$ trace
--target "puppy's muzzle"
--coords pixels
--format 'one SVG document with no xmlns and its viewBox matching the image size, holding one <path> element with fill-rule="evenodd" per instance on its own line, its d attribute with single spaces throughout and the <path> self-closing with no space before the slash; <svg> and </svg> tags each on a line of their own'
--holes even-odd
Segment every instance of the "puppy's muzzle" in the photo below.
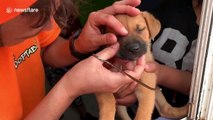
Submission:
<svg viewBox="0 0 213 120">
<path fill-rule="evenodd" d="M 146 53 L 147 49 L 146 44 L 140 37 L 134 36 L 127 36 L 125 37 L 118 37 L 118 40 L 120 44 L 120 48 L 117 54 L 118 57 L 122 59 L 129 60 L 135 60 L 139 58 L 141 56 Z"/>
</svg>

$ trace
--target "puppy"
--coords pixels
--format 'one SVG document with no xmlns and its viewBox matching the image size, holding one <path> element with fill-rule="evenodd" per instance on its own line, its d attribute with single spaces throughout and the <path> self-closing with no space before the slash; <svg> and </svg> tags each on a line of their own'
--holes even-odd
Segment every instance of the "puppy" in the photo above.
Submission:
<svg viewBox="0 0 213 120">
<path fill-rule="evenodd" d="M 128 60 L 133 62 L 138 59 L 138 58 L 144 54 L 145 54 L 145 61 L 148 62 L 153 62 L 154 60 L 151 53 L 151 40 L 159 33 L 160 29 L 160 22 L 147 12 L 141 12 L 141 14 L 137 16 L 133 17 L 132 17 L 125 15 L 116 15 L 116 17 L 125 27 L 127 29 L 129 34 L 126 36 L 120 36 L 119 35 L 118 40 L 120 44 L 120 48 L 116 56 L 120 59 Z M 138 85 L 135 91 L 139 104 L 135 118 L 135 120 L 151 120 L 151 117 L 155 103 L 155 91 L 147 88 L 141 85 Z M 115 99 L 112 93 L 100 93 L 96 95 L 99 106 L 99 119 L 102 120 L 114 120 L 116 110 L 116 106 Z M 153 88 L 157 87 L 156 86 L 156 74 L 152 73 L 143 72 L 140 81 Z M 122 68 L 122 65 L 117 62 L 115 66 L 121 66 Z M 107 32 L 113 32 L 112 30 L 108 29 Z M 128 118 L 122 118 L 125 119 L 130 119 Z"/>
</svg>

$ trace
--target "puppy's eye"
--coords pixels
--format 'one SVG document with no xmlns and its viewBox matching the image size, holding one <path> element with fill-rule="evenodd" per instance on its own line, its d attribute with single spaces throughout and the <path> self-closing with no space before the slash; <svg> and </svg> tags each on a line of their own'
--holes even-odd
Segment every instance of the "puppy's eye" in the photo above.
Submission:
<svg viewBox="0 0 213 120">
<path fill-rule="evenodd" d="M 141 26 L 137 24 L 136 27 L 136 31 L 137 33 L 141 33 L 145 28 L 146 27 L 141 27 Z"/>
</svg>

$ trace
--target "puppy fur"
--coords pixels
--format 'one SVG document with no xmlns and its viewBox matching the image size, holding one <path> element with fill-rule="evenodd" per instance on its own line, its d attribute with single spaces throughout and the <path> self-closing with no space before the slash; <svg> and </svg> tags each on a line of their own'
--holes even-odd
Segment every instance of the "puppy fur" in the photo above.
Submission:
<svg viewBox="0 0 213 120">
<path fill-rule="evenodd" d="M 160 22 L 156 19 L 150 14 L 146 12 L 141 12 L 141 14 L 137 16 L 133 17 L 132 17 L 125 15 L 117 15 L 116 17 L 125 27 L 128 31 L 129 34 L 124 38 L 121 40 L 119 40 L 120 45 L 120 49 L 117 55 L 119 58 L 124 59 L 132 60 L 132 62 L 142 55 L 143 54 L 145 54 L 145 58 L 146 62 L 150 62 L 154 61 L 150 49 L 151 45 L 150 43 L 152 38 L 153 38 L 157 35 L 160 30 Z M 150 120 L 154 106 L 155 102 L 155 92 L 140 85 L 138 85 L 135 91 L 135 93 L 139 102 L 139 105 L 135 119 L 136 120 Z M 96 95 L 99 106 L 99 119 L 102 120 L 114 120 L 116 109 L 115 99 L 112 93 L 100 93 Z M 136 56 L 132 55 L 131 52 L 123 52 L 129 47 L 125 48 L 125 47 L 132 42 L 136 42 L 134 41 L 140 41 L 139 46 L 142 47 L 145 45 L 146 49 L 144 50 Z M 155 74 L 151 73 L 143 72 L 140 80 L 151 87 L 155 88 L 156 86 L 156 78 Z M 114 31 L 109 29 L 108 32 L 112 32 Z"/>
</svg>

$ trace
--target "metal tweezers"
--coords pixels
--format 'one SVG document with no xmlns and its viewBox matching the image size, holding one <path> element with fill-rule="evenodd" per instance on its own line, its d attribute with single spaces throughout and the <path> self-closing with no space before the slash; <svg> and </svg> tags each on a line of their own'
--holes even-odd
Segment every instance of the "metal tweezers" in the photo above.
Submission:
<svg viewBox="0 0 213 120">
<path fill-rule="evenodd" d="M 155 91 L 157 89 L 152 87 L 151 87 L 147 85 L 141 81 L 135 78 L 127 73 L 121 69 L 113 65 L 113 64 L 106 60 L 104 60 L 99 57 L 95 54 L 93 54 L 94 57 L 103 62 L 109 65 L 117 70 L 123 74 L 125 74 L 126 75 L 134 81 L 143 86 L 151 90 Z"/>
</svg>

